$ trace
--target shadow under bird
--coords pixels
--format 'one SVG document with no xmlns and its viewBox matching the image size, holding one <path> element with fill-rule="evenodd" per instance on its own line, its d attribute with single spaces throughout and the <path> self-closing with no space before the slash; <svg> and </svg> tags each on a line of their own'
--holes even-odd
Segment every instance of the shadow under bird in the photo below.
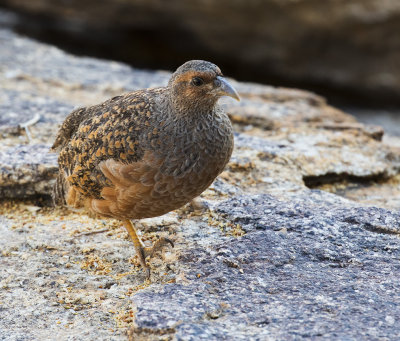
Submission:
<svg viewBox="0 0 400 341">
<path fill-rule="evenodd" d="M 117 96 L 97 105 L 77 109 L 68 115 L 61 127 L 51 150 L 60 150 L 58 160 L 59 172 L 54 189 L 54 202 L 59 205 L 67 205 L 77 208 L 83 207 L 93 214 L 121 220 L 132 239 L 141 264 L 149 279 L 150 271 L 145 259 L 168 244 L 174 245 L 171 240 L 163 237 L 157 240 L 152 247 L 145 247 L 136 232 L 131 220 L 159 216 L 181 207 L 202 193 L 223 170 L 230 158 L 234 146 L 232 125 L 227 115 L 217 103 L 220 96 L 229 96 L 239 100 L 238 94 L 224 77 L 217 66 L 207 61 L 191 60 L 180 66 L 172 76 L 166 87 L 144 89 Z"/>
</svg>

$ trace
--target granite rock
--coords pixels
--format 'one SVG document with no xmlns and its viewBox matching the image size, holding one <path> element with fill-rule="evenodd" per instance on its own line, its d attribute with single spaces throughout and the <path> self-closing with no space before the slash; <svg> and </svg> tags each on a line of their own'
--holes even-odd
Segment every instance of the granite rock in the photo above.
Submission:
<svg viewBox="0 0 400 341">
<path fill-rule="evenodd" d="M 247 233 L 239 239 L 224 240 L 209 247 L 190 249 L 181 254 L 181 269 L 185 283 L 148 288 L 135 295 L 134 300 L 137 306 L 135 325 L 131 331 L 132 339 L 147 334 L 170 334 L 174 339 L 201 340 L 219 340 L 224 339 L 247 340 L 295 340 L 301 338 L 340 340 L 347 339 L 394 339 L 400 336 L 400 326 L 396 323 L 400 308 L 399 286 L 396 279 L 400 264 L 399 260 L 400 250 L 398 239 L 400 232 L 400 214 L 381 209 L 357 207 L 337 197 L 321 191 L 308 191 L 292 195 L 285 199 L 263 194 L 236 197 L 220 203 L 215 207 L 216 212 L 223 214 L 229 220 L 240 224 Z"/>
<path fill-rule="evenodd" d="M 201 197 L 207 208 L 199 212 L 189 205 L 160 217 L 141 221 L 138 226 L 145 244 L 161 235 L 173 238 L 176 247 L 151 260 L 151 282 L 146 281 L 127 234 L 118 221 L 90 218 L 82 212 L 46 206 L 57 169 L 56 154 L 47 152 L 58 126 L 72 108 L 98 102 L 119 93 L 143 87 L 167 84 L 168 72 L 136 70 L 123 64 L 69 55 L 57 49 L 19 36 L 6 30 L 0 30 L 0 156 L 0 338 L 6 340 L 84 339 L 89 340 L 202 340 L 241 339 L 245 340 L 276 339 L 295 340 L 301 338 L 338 340 L 375 339 L 392 340 L 400 337 L 398 318 L 400 302 L 398 278 L 400 253 L 399 235 L 400 145 L 398 138 L 384 135 L 379 127 L 362 125 L 351 116 L 327 104 L 323 98 L 304 91 L 234 82 L 242 98 L 238 105 L 228 99 L 223 102 L 235 126 L 235 150 L 227 168 Z"/>
</svg>

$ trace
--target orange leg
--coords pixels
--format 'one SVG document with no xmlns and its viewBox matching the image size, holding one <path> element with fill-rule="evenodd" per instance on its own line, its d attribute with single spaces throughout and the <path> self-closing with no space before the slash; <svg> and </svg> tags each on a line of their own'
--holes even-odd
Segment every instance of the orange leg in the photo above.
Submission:
<svg viewBox="0 0 400 341">
<path fill-rule="evenodd" d="M 137 254 L 140 262 L 146 273 L 146 278 L 149 279 L 150 275 L 150 270 L 146 263 L 146 257 L 148 256 L 152 257 L 155 252 L 161 249 L 166 245 L 170 243 L 173 248 L 174 244 L 169 238 L 162 237 L 156 241 L 152 247 L 145 247 L 142 242 L 138 236 L 134 227 L 130 220 L 124 220 L 123 223 L 129 234 L 132 240 Z"/>
</svg>

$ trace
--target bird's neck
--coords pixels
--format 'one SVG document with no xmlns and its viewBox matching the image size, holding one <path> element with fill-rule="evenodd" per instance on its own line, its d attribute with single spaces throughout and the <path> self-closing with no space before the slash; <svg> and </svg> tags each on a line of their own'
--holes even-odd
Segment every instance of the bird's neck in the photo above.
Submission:
<svg viewBox="0 0 400 341">
<path fill-rule="evenodd" d="M 207 117 L 215 111 L 217 106 L 217 102 L 215 98 L 203 98 L 200 100 L 194 100 L 191 98 L 171 93 L 169 97 L 169 105 L 176 118 L 189 119 L 199 119 Z"/>
</svg>

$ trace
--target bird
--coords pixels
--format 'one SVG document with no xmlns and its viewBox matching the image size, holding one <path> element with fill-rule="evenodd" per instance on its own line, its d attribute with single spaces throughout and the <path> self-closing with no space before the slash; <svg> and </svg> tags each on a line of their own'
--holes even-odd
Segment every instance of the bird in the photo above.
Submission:
<svg viewBox="0 0 400 341">
<path fill-rule="evenodd" d="M 65 205 L 86 210 L 92 215 L 117 219 L 122 222 L 132 240 L 140 263 L 146 274 L 146 278 L 150 279 L 150 269 L 145 259 L 168 245 L 175 246 L 169 238 L 161 237 L 150 247 L 145 247 L 139 237 L 132 221 L 159 216 L 180 208 L 201 194 L 224 169 L 230 158 L 234 147 L 234 138 L 232 125 L 228 116 L 217 101 L 223 96 L 229 96 L 240 101 L 237 91 L 223 75 L 219 67 L 209 61 L 191 60 L 180 66 L 172 75 L 167 86 L 133 91 L 114 97 L 100 104 L 76 109 L 69 114 L 60 127 L 51 150 L 59 153 L 58 158 L 59 169 L 53 192 L 54 205 Z"/>
</svg>

